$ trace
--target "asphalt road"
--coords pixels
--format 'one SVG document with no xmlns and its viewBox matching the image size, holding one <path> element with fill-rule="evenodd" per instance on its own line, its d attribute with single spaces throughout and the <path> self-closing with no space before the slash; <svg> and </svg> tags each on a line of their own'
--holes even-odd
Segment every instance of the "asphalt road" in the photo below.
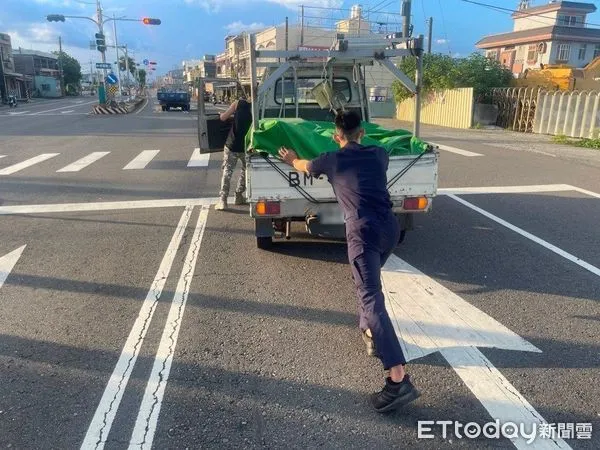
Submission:
<svg viewBox="0 0 600 450">
<path fill-rule="evenodd" d="M 197 143 L 195 112 L 161 112 L 151 99 L 138 113 L 122 116 L 92 116 L 88 98 L 75 98 L 0 109 L 0 448 L 144 448 L 151 444 L 155 448 L 515 448 L 507 438 L 459 438 L 452 430 L 444 439 L 440 425 L 432 426 L 433 439 L 418 438 L 418 421 L 491 422 L 498 411 L 517 417 L 523 410 L 552 424 L 565 424 L 562 444 L 576 448 L 600 448 L 600 181 L 599 154 L 569 158 L 520 149 L 518 138 L 425 130 L 427 138 L 455 150 L 440 150 L 439 193 L 431 213 L 420 218 L 393 258 L 417 270 L 409 280 L 402 271 L 387 274 L 399 290 L 387 289 L 395 312 L 401 303 L 407 316 L 396 315 L 404 334 L 410 317 L 431 313 L 431 322 L 415 320 L 413 349 L 423 337 L 435 344 L 407 366 L 423 396 L 402 411 L 383 417 L 371 411 L 366 395 L 380 388 L 383 374 L 378 360 L 367 357 L 357 329 L 356 304 L 344 243 L 312 239 L 296 226 L 292 241 L 278 242 L 273 252 L 256 250 L 251 219 L 243 207 L 219 213 L 210 206 L 219 189 L 221 153 L 199 160 L 194 153 Z M 430 298 L 407 291 L 419 279 Z M 471 344 L 474 335 L 487 335 L 487 345 Z M 587 423 L 592 424 L 591 440 L 584 434 Z M 536 443 L 558 448 L 541 437 Z"/>
</svg>

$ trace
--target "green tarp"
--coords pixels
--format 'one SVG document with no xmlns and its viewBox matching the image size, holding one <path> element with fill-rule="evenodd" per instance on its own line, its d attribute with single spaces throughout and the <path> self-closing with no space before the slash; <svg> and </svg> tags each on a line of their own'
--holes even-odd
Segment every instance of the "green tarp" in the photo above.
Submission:
<svg viewBox="0 0 600 450">
<path fill-rule="evenodd" d="M 332 122 L 308 121 L 301 119 L 265 119 L 260 121 L 258 129 L 252 133 L 252 128 L 246 137 L 246 147 L 266 152 L 274 156 L 278 155 L 279 148 L 283 146 L 295 150 L 301 159 L 314 159 L 322 153 L 334 151 L 340 148 L 332 139 L 336 128 Z M 385 148 L 391 156 L 406 155 L 418 155 L 426 150 L 427 144 L 415 137 L 408 131 L 400 129 L 394 130 L 388 130 L 378 125 L 370 123 L 362 123 L 365 130 L 365 136 L 362 141 L 362 145 L 377 145 Z"/>
</svg>

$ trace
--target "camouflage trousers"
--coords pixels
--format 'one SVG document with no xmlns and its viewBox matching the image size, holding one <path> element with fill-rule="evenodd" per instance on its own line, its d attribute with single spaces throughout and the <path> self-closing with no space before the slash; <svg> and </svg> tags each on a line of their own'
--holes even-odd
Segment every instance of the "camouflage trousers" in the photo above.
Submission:
<svg viewBox="0 0 600 450">
<path fill-rule="evenodd" d="M 235 193 L 244 193 L 246 188 L 246 156 L 245 152 L 233 152 L 226 147 L 225 146 L 222 168 L 222 175 L 220 195 L 221 198 L 225 198 L 229 195 L 231 179 L 238 160 L 241 162 L 241 172 L 236 189 Z"/>
</svg>

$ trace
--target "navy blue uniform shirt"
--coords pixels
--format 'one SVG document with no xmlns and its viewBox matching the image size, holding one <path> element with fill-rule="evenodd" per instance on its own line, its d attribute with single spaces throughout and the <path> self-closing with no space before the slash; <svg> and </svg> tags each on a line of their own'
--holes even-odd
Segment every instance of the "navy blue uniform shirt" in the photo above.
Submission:
<svg viewBox="0 0 600 450">
<path fill-rule="evenodd" d="M 323 154 L 308 163 L 308 172 L 314 176 L 326 175 L 333 188 L 346 220 L 349 220 L 371 215 L 375 216 L 384 215 L 391 212 L 392 204 L 387 187 L 387 173 L 389 158 L 385 149 L 377 146 L 364 146 L 351 141 L 344 147 L 337 151 Z"/>
</svg>

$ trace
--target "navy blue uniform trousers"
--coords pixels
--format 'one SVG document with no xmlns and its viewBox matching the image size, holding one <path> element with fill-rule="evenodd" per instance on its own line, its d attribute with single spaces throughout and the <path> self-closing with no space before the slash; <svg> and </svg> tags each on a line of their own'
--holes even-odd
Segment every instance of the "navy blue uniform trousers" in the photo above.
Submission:
<svg viewBox="0 0 600 450">
<path fill-rule="evenodd" d="M 385 301 L 381 281 L 381 269 L 397 245 L 400 234 L 399 224 L 392 212 L 379 215 L 370 213 L 361 217 L 346 219 L 346 232 L 349 260 L 355 285 L 357 290 L 360 322 L 359 326 L 362 331 L 370 329 L 376 349 L 386 370 L 394 366 L 406 363 L 401 347 L 385 307 Z"/>
</svg>

